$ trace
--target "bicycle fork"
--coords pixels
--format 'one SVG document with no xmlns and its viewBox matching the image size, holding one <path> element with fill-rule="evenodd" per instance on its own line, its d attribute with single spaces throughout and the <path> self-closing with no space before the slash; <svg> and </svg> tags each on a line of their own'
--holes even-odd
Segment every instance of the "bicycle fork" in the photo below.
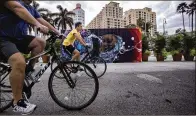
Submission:
<svg viewBox="0 0 196 116">
<path fill-rule="evenodd" d="M 63 63 L 58 60 L 57 59 L 57 63 L 60 68 L 60 70 L 62 73 L 67 82 L 70 87 L 70 88 L 74 88 L 75 87 L 75 83 L 74 82 L 71 78 L 69 74 L 65 68 L 63 64 L 62 66 Z M 67 68 L 67 67 L 66 66 L 66 68 Z"/>
</svg>

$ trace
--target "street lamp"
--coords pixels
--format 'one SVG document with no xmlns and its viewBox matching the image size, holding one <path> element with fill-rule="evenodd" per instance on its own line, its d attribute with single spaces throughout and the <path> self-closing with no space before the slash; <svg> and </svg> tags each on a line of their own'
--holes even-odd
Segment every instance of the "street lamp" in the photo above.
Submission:
<svg viewBox="0 0 196 116">
<path fill-rule="evenodd" d="M 145 19 L 145 37 L 146 35 L 146 17 Z"/>
<path fill-rule="evenodd" d="M 165 36 L 165 24 L 167 24 L 166 19 L 165 17 L 163 20 L 163 33 Z"/>
</svg>

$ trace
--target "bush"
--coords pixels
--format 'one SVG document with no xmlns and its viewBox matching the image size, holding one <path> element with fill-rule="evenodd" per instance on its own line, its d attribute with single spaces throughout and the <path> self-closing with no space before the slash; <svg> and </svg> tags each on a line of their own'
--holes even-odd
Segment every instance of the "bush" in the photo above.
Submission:
<svg viewBox="0 0 196 116">
<path fill-rule="evenodd" d="M 182 51 L 183 47 L 183 35 L 181 34 L 175 34 L 177 35 L 171 36 L 169 37 L 168 42 L 168 48 L 172 55 L 178 54 Z"/>
<path fill-rule="evenodd" d="M 148 36 L 142 35 L 142 54 L 143 54 L 147 51 L 149 51 L 149 47 L 148 42 L 149 44 L 147 37 Z"/>
<path fill-rule="evenodd" d="M 190 52 L 190 56 L 196 56 L 196 52 L 195 48 L 193 49 L 191 49 Z"/>
<path fill-rule="evenodd" d="M 59 54 L 61 50 L 61 40 L 57 39 L 59 40 L 56 40 L 55 45 L 57 53 Z"/>
<path fill-rule="evenodd" d="M 144 53 L 149 56 L 151 53 L 149 50 L 146 50 Z"/>
<path fill-rule="evenodd" d="M 166 39 L 163 35 L 159 35 L 159 33 L 156 38 L 152 38 L 154 39 L 152 40 L 154 44 L 154 48 L 153 49 L 156 54 L 162 54 L 162 50 L 165 49 L 166 43 Z"/>
<path fill-rule="evenodd" d="M 169 54 L 169 51 L 168 53 L 164 47 L 161 51 L 161 53 L 164 58 L 165 60 Z"/>
<path fill-rule="evenodd" d="M 194 50 L 196 46 L 195 34 L 194 36 L 189 35 L 185 33 L 182 35 L 184 35 L 183 38 L 183 47 L 184 55 L 191 55 L 191 53 L 193 56 L 193 50 L 194 52 L 193 48 Z M 191 49 L 192 50 L 192 54 L 191 51 Z"/>
<path fill-rule="evenodd" d="M 170 53 L 171 55 L 175 55 L 180 53 L 179 50 L 174 50 L 170 51 Z"/>
</svg>

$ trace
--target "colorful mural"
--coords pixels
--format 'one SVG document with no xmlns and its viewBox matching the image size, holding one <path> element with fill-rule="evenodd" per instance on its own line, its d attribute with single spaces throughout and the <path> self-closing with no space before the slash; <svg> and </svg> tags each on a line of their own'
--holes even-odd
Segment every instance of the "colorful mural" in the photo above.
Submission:
<svg viewBox="0 0 196 116">
<path fill-rule="evenodd" d="M 99 44 L 99 54 L 105 61 L 109 63 L 116 62 L 141 62 L 141 33 L 139 29 L 88 29 L 90 30 L 85 30 L 81 31 L 81 36 L 83 37 L 87 44 L 91 45 L 91 46 L 90 50 L 97 49 L 93 45 Z M 80 41 L 76 41 L 74 44 L 74 45 L 81 53 L 81 55 L 86 52 L 84 46 L 83 46 L 78 42 Z M 65 53 L 61 47 L 62 52 L 61 50 L 62 57 L 66 57 L 67 59 L 71 59 L 71 57 Z M 95 44 L 93 40 L 96 38 L 99 41 Z M 71 31 L 66 31 L 64 36 L 69 35 L 67 34 Z"/>
</svg>

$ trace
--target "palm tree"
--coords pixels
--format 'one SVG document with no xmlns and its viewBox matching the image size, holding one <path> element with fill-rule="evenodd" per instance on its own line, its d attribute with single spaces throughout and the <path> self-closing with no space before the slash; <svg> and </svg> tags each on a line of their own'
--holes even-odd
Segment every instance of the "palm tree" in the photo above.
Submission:
<svg viewBox="0 0 196 116">
<path fill-rule="evenodd" d="M 64 10 L 63 8 L 60 4 L 59 6 L 58 4 L 57 9 L 59 9 L 59 12 L 57 13 L 52 13 L 51 16 L 54 17 L 55 17 L 54 20 L 54 25 L 57 25 L 59 31 L 60 26 L 64 32 L 67 28 L 67 23 L 72 30 L 72 26 L 74 22 L 73 23 L 73 18 L 69 16 L 74 15 L 75 15 L 75 13 L 71 11 L 69 11 L 65 8 Z"/>
<path fill-rule="evenodd" d="M 38 3 L 34 1 L 33 1 L 32 5 L 34 8 L 35 9 L 40 13 L 40 14 L 45 12 L 46 13 L 50 12 L 49 11 L 48 9 L 44 8 L 39 8 L 40 4 L 39 6 L 39 3 Z"/>
<path fill-rule="evenodd" d="M 189 10 L 188 8 L 187 13 L 190 17 L 191 15 L 192 21 L 191 22 L 192 26 L 191 24 L 192 29 L 192 33 L 193 33 L 193 29 L 194 25 L 193 27 L 194 17 L 193 19 L 195 13 L 195 23 L 196 21 L 196 1 L 194 0 L 193 1 L 193 2 L 188 5 Z M 195 29 L 196 31 L 196 26 Z"/>
<path fill-rule="evenodd" d="M 53 24 L 53 21 L 50 15 L 51 15 L 50 11 L 48 9 L 44 8 L 39 8 L 40 5 L 38 5 L 40 4 L 34 1 L 32 3 L 32 7 L 40 13 L 41 17 L 51 24 Z M 29 28 L 29 32 L 31 33 L 33 29 L 33 28 L 31 25 Z M 36 33 L 37 33 L 37 32 L 36 31 Z"/>
<path fill-rule="evenodd" d="M 146 32 L 149 37 L 149 31 L 153 26 L 151 22 L 147 22 L 146 25 Z M 145 28 L 145 24 L 144 22 L 144 26 Z"/>
<path fill-rule="evenodd" d="M 48 9 L 44 8 L 39 8 L 39 3 L 38 3 L 34 1 L 33 2 L 32 6 L 39 12 L 43 19 L 47 20 L 46 21 L 51 23 L 52 25 L 53 19 L 52 21 L 51 13 Z"/>
<path fill-rule="evenodd" d="M 146 34 L 147 32 L 148 37 L 149 35 L 149 31 L 153 26 L 151 22 L 146 22 L 145 24 L 145 20 L 141 18 L 140 17 L 137 21 L 137 26 L 141 28 L 143 32 L 144 30 Z"/>
<path fill-rule="evenodd" d="M 185 32 L 185 30 L 184 18 L 184 14 L 186 11 L 186 9 L 188 9 L 187 3 L 186 2 L 182 2 L 184 3 L 179 4 L 176 11 L 178 12 L 176 13 L 182 13 L 183 23 L 183 27 Z"/>
<path fill-rule="evenodd" d="M 189 16 L 190 17 L 191 15 L 191 27 L 193 33 L 193 18 L 194 12 L 192 4 L 189 4 L 187 12 L 186 12 Z"/>
<path fill-rule="evenodd" d="M 145 31 L 145 24 L 144 19 L 140 18 L 138 19 L 137 20 L 137 26 L 141 28 L 143 32 L 144 29 Z"/>
<path fill-rule="evenodd" d="M 130 24 L 124 27 L 128 28 L 136 28 L 136 25 L 134 24 Z"/>
<path fill-rule="evenodd" d="M 153 26 L 151 22 L 147 22 L 146 25 L 146 32 L 150 32 L 149 31 Z"/>
</svg>

